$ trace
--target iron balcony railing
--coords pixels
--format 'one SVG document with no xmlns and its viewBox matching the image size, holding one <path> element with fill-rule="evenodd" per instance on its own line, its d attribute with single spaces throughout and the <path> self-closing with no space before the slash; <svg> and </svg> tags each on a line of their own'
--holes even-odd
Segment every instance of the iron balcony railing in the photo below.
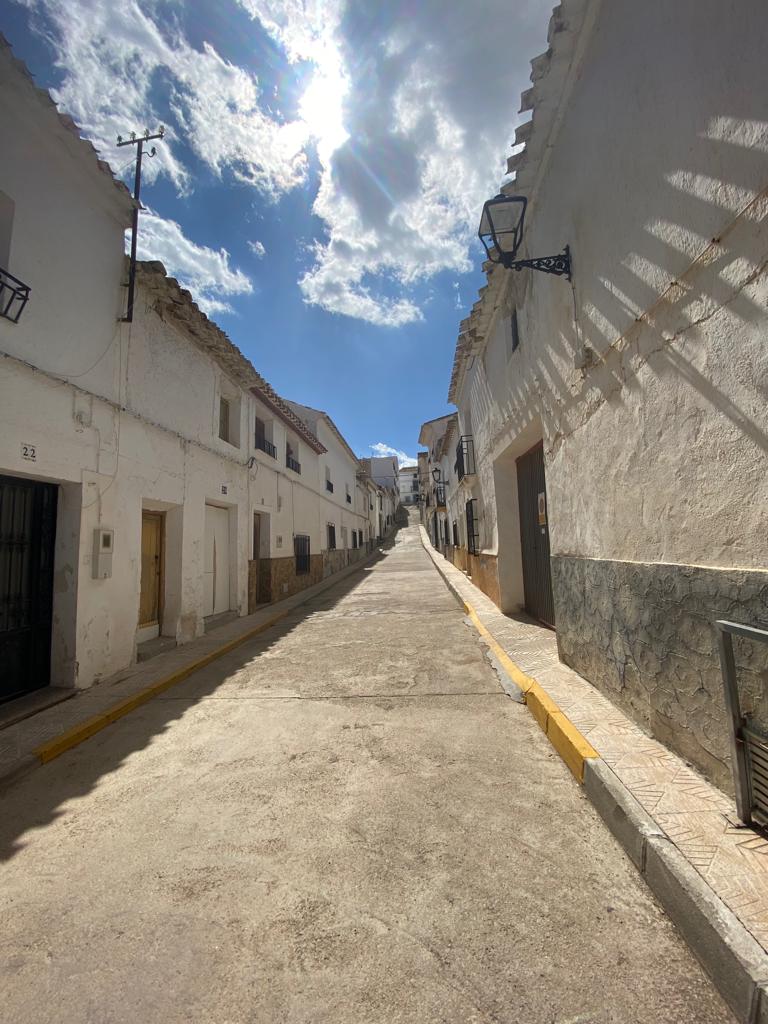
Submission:
<svg viewBox="0 0 768 1024">
<path fill-rule="evenodd" d="M 289 455 L 286 455 L 286 466 L 298 474 L 302 473 L 301 472 L 301 467 L 299 462 L 295 459 Z"/>
<path fill-rule="evenodd" d="M 0 267 L 0 315 L 14 323 L 18 323 L 21 315 L 28 301 L 31 288 Z"/>
<path fill-rule="evenodd" d="M 459 440 L 456 450 L 456 459 L 454 467 L 457 476 L 460 481 L 466 477 L 475 475 L 476 471 L 475 462 L 473 439 L 471 435 L 463 435 Z"/>
<path fill-rule="evenodd" d="M 326 480 L 325 484 L 327 492 L 333 493 L 334 491 L 334 487 L 333 483 L 329 480 Z"/>
<path fill-rule="evenodd" d="M 275 446 L 270 442 L 264 438 L 257 437 L 255 441 L 255 447 L 276 460 L 277 451 Z"/>
<path fill-rule="evenodd" d="M 718 632 L 719 652 L 723 678 L 726 714 L 729 721 L 731 757 L 737 812 L 740 820 L 749 826 L 754 820 L 764 827 L 768 825 L 768 734 L 741 711 L 732 636 L 736 635 L 750 642 L 755 641 L 768 644 L 768 629 L 718 619 L 715 623 Z"/>
</svg>

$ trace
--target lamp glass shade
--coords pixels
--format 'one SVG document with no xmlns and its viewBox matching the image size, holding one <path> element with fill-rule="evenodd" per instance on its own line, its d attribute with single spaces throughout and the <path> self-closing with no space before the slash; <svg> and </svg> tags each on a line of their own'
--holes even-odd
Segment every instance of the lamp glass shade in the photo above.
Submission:
<svg viewBox="0 0 768 1024">
<path fill-rule="evenodd" d="M 528 202 L 524 196 L 508 196 L 500 194 L 484 203 L 479 230 L 479 237 L 483 244 L 489 259 L 495 262 L 514 259 L 522 242 L 525 211 Z"/>
<path fill-rule="evenodd" d="M 436 483 L 440 480 L 441 472 L 440 468 L 436 468 L 432 470 L 432 475 L 433 479 Z"/>
</svg>

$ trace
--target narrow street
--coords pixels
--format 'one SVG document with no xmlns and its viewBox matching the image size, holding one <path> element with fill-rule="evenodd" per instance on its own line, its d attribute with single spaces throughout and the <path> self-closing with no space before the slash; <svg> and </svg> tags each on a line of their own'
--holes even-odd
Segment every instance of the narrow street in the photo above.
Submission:
<svg viewBox="0 0 768 1024">
<path fill-rule="evenodd" d="M 732 1020 L 718 996 L 525 708 L 507 697 L 477 638 L 421 546 L 417 526 L 402 529 L 384 558 L 332 587 L 272 628 L 16 785 L 1 800 L 0 844 L 3 860 L 0 1013 L 15 1024 L 201 1022 L 220 1024 L 350 1024 L 503 1022 L 507 1024 L 713 1024 Z"/>
</svg>

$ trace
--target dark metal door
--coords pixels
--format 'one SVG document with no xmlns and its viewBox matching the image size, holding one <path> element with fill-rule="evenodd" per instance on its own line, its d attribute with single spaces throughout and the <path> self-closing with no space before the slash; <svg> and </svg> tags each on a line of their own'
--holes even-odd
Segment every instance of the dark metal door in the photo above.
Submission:
<svg viewBox="0 0 768 1024">
<path fill-rule="evenodd" d="M 53 572 L 57 493 L 57 486 L 0 475 L 0 703 L 49 684 L 52 612 Z"/>
<path fill-rule="evenodd" d="M 541 443 L 517 459 L 517 473 L 522 555 L 523 576 L 526 610 L 533 616 L 551 627 L 555 626 L 555 619 L 551 577 L 548 519 L 543 451 Z"/>
</svg>

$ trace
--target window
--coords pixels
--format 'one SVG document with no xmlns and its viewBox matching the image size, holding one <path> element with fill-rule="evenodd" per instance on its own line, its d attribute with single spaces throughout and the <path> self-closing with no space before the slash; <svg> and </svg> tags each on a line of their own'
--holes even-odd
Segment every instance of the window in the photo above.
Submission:
<svg viewBox="0 0 768 1024">
<path fill-rule="evenodd" d="M 335 524 L 327 524 L 327 544 L 328 550 L 336 550 L 336 535 Z"/>
<path fill-rule="evenodd" d="M 301 474 L 301 466 L 298 460 L 297 454 L 297 447 L 294 447 L 290 441 L 286 441 L 286 466 L 298 474 Z"/>
<path fill-rule="evenodd" d="M 349 505 L 352 502 L 349 483 L 345 484 L 346 492 L 346 501 Z"/>
<path fill-rule="evenodd" d="M 271 422 L 269 425 L 259 417 L 255 416 L 254 439 L 254 445 L 255 449 L 262 451 L 276 459 L 276 449 L 271 439 Z"/>
<path fill-rule="evenodd" d="M 479 529 L 477 509 L 477 499 L 471 499 L 466 503 L 465 510 L 467 537 L 467 549 L 470 554 L 477 555 L 479 552 Z"/>
<path fill-rule="evenodd" d="M 358 549 L 358 534 L 356 530 L 353 530 L 352 533 L 353 549 Z"/>
<path fill-rule="evenodd" d="M 358 534 L 358 542 L 360 547 L 364 546 L 363 545 L 363 531 L 359 529 Z"/>
<path fill-rule="evenodd" d="M 230 440 L 230 403 L 225 397 L 221 396 L 219 404 L 219 438 L 228 443 Z"/>
<path fill-rule="evenodd" d="M 334 489 L 334 486 L 331 480 L 330 474 L 330 470 L 327 465 L 325 468 L 325 485 L 326 489 L 329 493 L 333 493 Z"/>
<path fill-rule="evenodd" d="M 513 309 L 510 317 L 509 330 L 507 333 L 507 359 L 509 360 L 520 344 L 519 330 L 517 309 Z"/>
<path fill-rule="evenodd" d="M 295 562 L 295 574 L 298 576 L 310 573 L 310 537 L 305 535 L 296 535 L 294 538 Z"/>
<path fill-rule="evenodd" d="M 458 525 L 456 520 L 453 520 L 452 527 L 453 541 L 453 545 L 457 548 L 459 544 Z"/>
</svg>

